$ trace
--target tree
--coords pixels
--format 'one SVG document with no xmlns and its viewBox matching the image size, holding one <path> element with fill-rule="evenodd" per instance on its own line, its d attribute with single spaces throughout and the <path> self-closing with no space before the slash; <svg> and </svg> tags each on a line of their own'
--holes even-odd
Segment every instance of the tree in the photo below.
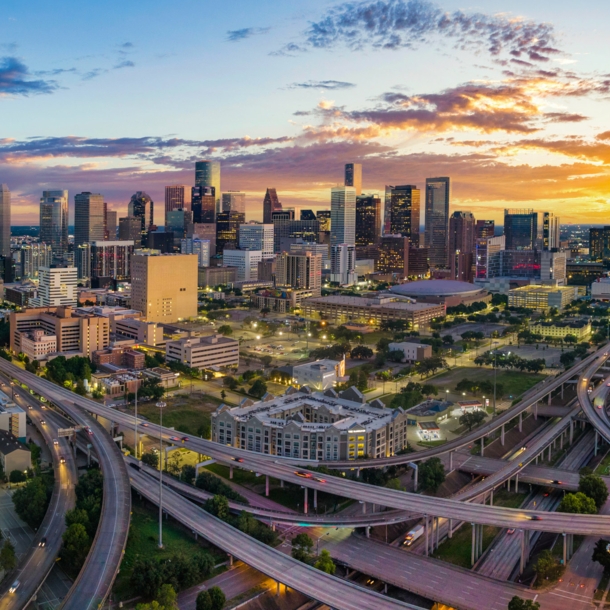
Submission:
<svg viewBox="0 0 610 610">
<path fill-rule="evenodd" d="M 61 554 L 62 561 L 71 569 L 75 571 L 79 571 L 86 559 L 90 546 L 89 537 L 84 525 L 78 523 L 74 523 L 65 531 L 62 537 L 64 545 Z"/>
<path fill-rule="evenodd" d="M 204 505 L 206 510 L 215 516 L 223 520 L 227 520 L 230 513 L 229 508 L 229 504 L 228 500 L 225 496 L 219 495 L 214 495 L 211 499 L 207 500 Z"/>
<path fill-rule="evenodd" d="M 421 393 L 425 396 L 429 397 L 434 395 L 435 396 L 439 395 L 438 394 L 438 388 L 432 384 L 427 383 L 429 384 L 423 384 L 421 388 Z"/>
<path fill-rule="evenodd" d="M 563 339 L 565 343 L 570 344 L 576 344 L 578 341 L 577 337 L 575 335 L 569 334 L 568 333 Z"/>
<path fill-rule="evenodd" d="M 9 477 L 9 481 L 12 483 L 20 483 L 26 481 L 26 475 L 23 471 L 19 470 L 13 470 L 12 472 L 11 470 Z"/>
<path fill-rule="evenodd" d="M 153 468 L 158 468 L 159 460 L 158 455 L 152 452 L 145 452 L 141 454 L 141 461 L 145 464 Z"/>
<path fill-rule="evenodd" d="M 479 425 L 484 421 L 486 416 L 484 411 L 478 410 L 465 413 L 459 417 L 459 421 L 460 425 L 468 426 L 468 431 L 470 431 L 475 427 Z"/>
<path fill-rule="evenodd" d="M 427 460 L 419 465 L 419 480 L 421 487 L 425 490 L 429 490 L 435 492 L 445 480 L 445 471 L 444 466 L 439 458 L 434 457 Z"/>
<path fill-rule="evenodd" d="M 599 539 L 595 545 L 592 557 L 592 561 L 599 563 L 604 569 L 605 573 L 610 573 L 610 541 L 603 539 Z"/>
<path fill-rule="evenodd" d="M 168 584 L 163 584 L 157 597 L 158 603 L 162 606 L 163 610 L 173 610 L 178 608 L 177 603 L 177 595 L 172 585 Z"/>
<path fill-rule="evenodd" d="M 65 515 L 65 521 L 67 528 L 74 524 L 80 524 L 87 528 L 89 524 L 89 517 L 87 511 L 83 509 L 75 508 L 74 509 L 67 511 Z"/>
<path fill-rule="evenodd" d="M 267 367 L 271 365 L 273 359 L 272 358 L 270 355 L 265 355 L 261 357 L 260 360 L 263 365 L 263 366 Z"/>
<path fill-rule="evenodd" d="M 401 362 L 405 359 L 404 351 L 399 349 L 394 349 L 389 351 L 388 350 L 387 357 L 388 359 L 393 362 Z"/>
<path fill-rule="evenodd" d="M 202 590 L 198 595 L 196 599 L 196 610 L 213 610 L 212 601 L 209 592 L 206 590 Z"/>
<path fill-rule="evenodd" d="M 554 557 L 550 550 L 545 550 L 540 554 L 536 563 L 533 568 L 538 577 L 538 580 L 546 580 L 555 581 L 559 579 L 564 571 L 565 567 L 561 565 L 556 557 Z"/>
<path fill-rule="evenodd" d="M 320 570 L 333 576 L 336 570 L 336 567 L 334 563 L 328 550 L 323 549 L 314 565 L 315 568 Z"/>
<path fill-rule="evenodd" d="M 221 588 L 217 586 L 212 586 L 208 591 L 210 596 L 211 602 L 211 610 L 222 610 L 223 607 L 226 601 L 225 595 Z"/>
<path fill-rule="evenodd" d="M 21 487 L 15 491 L 12 497 L 16 512 L 24 521 L 34 529 L 37 529 L 44 517 L 51 494 L 51 490 L 47 486 L 40 476 L 28 481 L 25 486 Z"/>
<path fill-rule="evenodd" d="M 594 500 L 581 492 L 576 493 L 569 493 L 564 496 L 557 510 L 564 513 L 585 514 L 597 514 L 597 507 Z"/>
<path fill-rule="evenodd" d="M 17 558 L 15 553 L 15 549 L 11 541 L 7 539 L 4 543 L 3 547 L 0 551 L 0 569 L 4 570 L 8 572 L 12 570 L 16 567 L 17 563 Z"/>
<path fill-rule="evenodd" d="M 359 345 L 352 349 L 350 355 L 352 359 L 369 359 L 373 357 L 374 353 L 372 349 L 363 345 Z"/>
<path fill-rule="evenodd" d="M 310 561 L 314 543 L 312 539 L 306 533 L 301 533 L 293 537 L 291 554 L 293 558 L 306 563 Z"/>
<path fill-rule="evenodd" d="M 508 605 L 508 610 L 539 610 L 540 606 L 540 603 L 527 599 L 523 599 L 517 596 L 513 596 Z"/>
<path fill-rule="evenodd" d="M 259 378 L 254 381 L 248 393 L 258 398 L 262 398 L 266 394 L 267 390 L 267 383 L 261 378 Z"/>
<path fill-rule="evenodd" d="M 223 388 L 220 392 L 221 399 L 224 400 L 226 397 L 226 392 Z"/>
<path fill-rule="evenodd" d="M 575 353 L 571 351 L 567 352 L 564 352 L 560 357 L 560 361 L 561 363 L 564 367 L 566 369 L 570 368 L 574 363 L 576 359 Z"/>
<path fill-rule="evenodd" d="M 602 507 L 607 500 L 609 494 L 608 489 L 604 481 L 599 475 L 590 474 L 585 476 L 580 476 L 578 491 L 593 499 L 598 510 Z"/>
<path fill-rule="evenodd" d="M 237 388 L 238 384 L 235 378 L 229 375 L 228 375 L 223 378 L 223 385 L 229 388 L 229 389 L 234 390 Z"/>
<path fill-rule="evenodd" d="M 231 326 L 226 324 L 219 327 L 217 332 L 225 336 L 230 336 L 233 334 L 233 330 Z"/>
</svg>

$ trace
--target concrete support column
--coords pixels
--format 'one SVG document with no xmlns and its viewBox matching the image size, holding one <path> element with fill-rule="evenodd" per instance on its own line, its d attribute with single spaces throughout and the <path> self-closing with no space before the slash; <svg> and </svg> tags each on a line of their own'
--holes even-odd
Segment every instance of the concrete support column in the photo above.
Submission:
<svg viewBox="0 0 610 610">
<path fill-rule="evenodd" d="M 357 468 L 357 478 L 360 478 L 360 468 Z"/>
<path fill-rule="evenodd" d="M 271 528 L 274 533 L 276 530 L 276 525 L 273 521 L 271 524 Z"/>
<path fill-rule="evenodd" d="M 414 471 L 414 491 L 416 492 L 418 488 L 418 469 L 417 464 Z"/>
<path fill-rule="evenodd" d="M 519 428 L 518 428 L 520 433 L 522 432 L 523 414 L 523 412 L 520 412 L 519 415 L 519 419 L 518 424 Z"/>
<path fill-rule="evenodd" d="M 535 462 L 536 466 L 538 463 L 539 457 L 537 454 L 535 458 Z"/>
<path fill-rule="evenodd" d="M 562 382 L 561 387 L 561 397 L 563 400 L 564 394 L 564 385 Z"/>
<path fill-rule="evenodd" d="M 278 581 L 277 580 L 276 596 L 277 598 L 280 594 L 280 582 Z"/>
<path fill-rule="evenodd" d="M 597 456 L 598 450 L 598 442 L 599 434 L 597 430 L 595 432 L 595 441 L 594 452 L 594 456 Z"/>
<path fill-rule="evenodd" d="M 230 478 L 232 481 L 233 477 L 233 468 L 234 468 L 231 464 L 230 469 Z"/>
<path fill-rule="evenodd" d="M 483 456 L 484 456 L 484 436 L 482 436 L 480 440 L 481 442 L 481 450 L 480 455 Z"/>
<path fill-rule="evenodd" d="M 366 503 L 364 500 L 362 503 L 362 514 L 366 514 Z"/>
<path fill-rule="evenodd" d="M 549 392 L 548 397 L 548 403 L 549 407 L 551 405 L 552 397 L 552 392 Z"/>
<path fill-rule="evenodd" d="M 314 509 L 317 510 L 317 489 L 314 489 Z"/>
<path fill-rule="evenodd" d="M 284 481 L 282 480 L 280 480 L 280 487 L 283 488 L 284 486 Z"/>
<path fill-rule="evenodd" d="M 567 538 L 565 533 L 562 534 L 563 540 L 563 562 L 564 566 L 567 565 L 567 559 L 568 561 L 567 554 Z"/>
<path fill-rule="evenodd" d="M 515 483 L 514 490 L 516 494 L 518 491 L 519 478 L 519 474 L 518 473 L 515 477 Z"/>
<path fill-rule="evenodd" d="M 472 528 L 471 549 L 471 567 L 474 567 L 475 561 L 475 552 L 476 530 L 476 524 L 473 523 L 471 524 Z"/>
<path fill-rule="evenodd" d="M 504 423 L 501 427 L 501 444 L 504 445 L 505 443 L 505 427 Z"/>
<path fill-rule="evenodd" d="M 493 498 L 494 490 L 492 487 L 490 494 L 490 506 L 493 506 Z"/>
<path fill-rule="evenodd" d="M 453 471 L 453 452 L 450 452 L 449 455 L 449 472 Z"/>
<path fill-rule="evenodd" d="M 551 445 L 549 445 L 548 450 L 548 460 L 551 461 L 552 449 Z"/>
<path fill-rule="evenodd" d="M 367 526 L 366 529 L 366 537 L 369 538 L 370 538 L 370 528 L 371 530 L 370 526 Z"/>
<path fill-rule="evenodd" d="M 308 488 L 306 487 L 304 487 L 304 514 L 307 514 L 308 512 Z"/>
<path fill-rule="evenodd" d="M 233 563 L 234 559 L 232 555 L 229 555 L 229 565 L 232 566 L 233 566 Z"/>
<path fill-rule="evenodd" d="M 569 443 L 572 444 L 573 442 L 574 420 L 570 420 Z"/>
<path fill-rule="evenodd" d="M 563 448 L 563 431 L 560 436 L 560 450 L 564 449 Z"/>
<path fill-rule="evenodd" d="M 428 515 L 425 515 L 425 556 L 429 556 L 429 519 Z"/>
<path fill-rule="evenodd" d="M 525 567 L 525 530 L 521 530 L 521 546 L 520 561 L 519 574 L 523 574 Z"/>
<path fill-rule="evenodd" d="M 538 403 L 536 400 L 536 403 L 534 405 L 534 416 L 535 420 L 537 420 L 538 414 Z"/>
<path fill-rule="evenodd" d="M 270 487 L 269 479 L 269 475 L 266 475 L 265 488 L 265 496 L 268 497 L 269 497 L 269 493 L 270 491 L 269 487 Z"/>
<path fill-rule="evenodd" d="M 448 538 L 450 539 L 452 538 L 453 530 L 453 519 L 449 519 L 448 522 Z"/>
<path fill-rule="evenodd" d="M 438 551 L 438 549 L 440 545 L 440 517 L 436 517 L 436 548 Z"/>
</svg>

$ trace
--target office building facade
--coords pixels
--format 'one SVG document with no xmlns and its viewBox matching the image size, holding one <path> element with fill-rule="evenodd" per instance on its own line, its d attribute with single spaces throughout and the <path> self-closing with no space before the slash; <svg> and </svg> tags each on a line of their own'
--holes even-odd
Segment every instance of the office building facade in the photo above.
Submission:
<svg viewBox="0 0 610 610">
<path fill-rule="evenodd" d="M 333 187 L 331 190 L 331 222 L 330 239 L 331 246 L 334 245 L 344 244 L 355 245 L 356 217 L 356 189 L 353 187 Z"/>
<path fill-rule="evenodd" d="M 295 243 L 300 240 L 308 242 L 317 242 L 319 234 L 319 220 L 294 220 L 292 212 L 284 211 L 282 212 L 276 212 L 273 214 L 274 236 L 274 251 L 278 253 L 284 250 L 290 250 L 290 243 Z"/>
<path fill-rule="evenodd" d="M 362 195 L 356 197 L 355 243 L 357 252 L 359 258 L 367 258 L 376 248 L 381 236 L 382 220 L 381 199 L 375 195 Z"/>
<path fill-rule="evenodd" d="M 118 240 L 111 240 L 107 241 L 95 241 L 91 243 L 91 278 L 111 278 L 119 280 L 127 280 L 130 276 L 130 260 L 134 250 L 134 242 L 129 240 L 122 241 Z"/>
<path fill-rule="evenodd" d="M 246 213 L 246 195 L 244 192 L 234 191 L 229 191 L 222 193 L 222 211 L 227 212 L 231 211 L 236 212 Z"/>
<path fill-rule="evenodd" d="M 263 224 L 269 224 L 273 222 L 272 215 L 274 212 L 278 212 L 282 210 L 282 205 L 278 198 L 277 193 L 275 188 L 267 188 L 263 203 Z"/>
<path fill-rule="evenodd" d="M 321 296 L 322 259 L 321 255 L 310 252 L 306 252 L 301 254 L 283 253 L 276 258 L 276 265 L 275 282 L 277 288 L 282 288 L 311 291 L 311 296 Z"/>
<path fill-rule="evenodd" d="M 88 280 L 91 276 L 91 247 L 89 243 L 84 243 L 74 247 L 74 264 L 77 269 L 78 280 Z"/>
<path fill-rule="evenodd" d="M 408 277 L 409 257 L 409 238 L 398 235 L 384 235 L 379 242 L 379 253 L 377 261 L 377 271 L 380 273 L 389 273 L 396 274 L 398 278 L 403 278 Z"/>
<path fill-rule="evenodd" d="M 68 251 L 68 190 L 50 190 L 43 192 L 40 202 L 40 241 L 51 245 L 54 260 L 62 262 Z"/>
<path fill-rule="evenodd" d="M 10 256 L 11 251 L 10 247 L 11 225 L 11 193 L 9 187 L 5 184 L 0 184 L 0 256 Z"/>
<path fill-rule="evenodd" d="M 239 230 L 241 225 L 245 223 L 245 214 L 241 212 L 232 212 L 222 212 L 217 215 L 216 230 L 216 254 L 222 254 L 225 249 L 234 249 L 238 248 L 239 242 Z"/>
<path fill-rule="evenodd" d="M 356 196 L 360 196 L 362 192 L 362 164 L 354 163 L 345 163 L 345 168 L 344 185 L 347 187 L 353 187 L 356 192 Z"/>
<path fill-rule="evenodd" d="M 274 254 L 274 225 L 271 223 L 266 224 L 254 223 L 242 224 L 239 229 L 239 248 L 243 250 L 250 250 L 261 251 L 263 259 L 273 258 Z"/>
<path fill-rule="evenodd" d="M 88 192 L 84 192 L 75 195 L 75 213 L 74 236 L 74 243 L 75 247 L 96 240 L 104 240 L 106 231 L 104 195 Z"/>
<path fill-rule="evenodd" d="M 51 245 L 40 242 L 23 245 L 20 250 L 21 266 L 21 278 L 26 279 L 38 278 L 38 271 L 40 267 L 50 267 L 53 259 Z"/>
<path fill-rule="evenodd" d="M 448 257 L 448 241 L 450 198 L 450 178 L 446 177 L 426 178 L 425 221 L 425 239 L 430 255 L 430 266 L 434 268 L 442 268 L 447 265 Z"/>
<path fill-rule="evenodd" d="M 39 270 L 39 284 L 37 297 L 31 300 L 32 305 L 40 307 L 75 306 L 77 303 L 77 295 L 78 271 L 76 267 L 41 267 Z"/>
<path fill-rule="evenodd" d="M 480 237 L 476 239 L 475 260 L 475 279 L 487 279 L 491 277 L 490 270 L 490 264 L 494 258 L 500 251 L 505 249 L 505 235 L 495 237 Z"/>
<path fill-rule="evenodd" d="M 462 281 L 471 282 L 473 278 L 473 271 L 475 247 L 475 219 L 471 212 L 456 211 L 451 216 L 449 224 L 448 247 L 449 256 L 447 261 L 451 274 L 451 278 Z"/>
<path fill-rule="evenodd" d="M 232 267 L 237 268 L 237 281 L 240 282 L 256 281 L 258 278 L 258 264 L 262 259 L 262 252 L 250 250 L 235 250 L 225 249 L 223 252 L 223 266 Z"/>
<path fill-rule="evenodd" d="M 475 227 L 475 233 L 476 239 L 480 239 L 493 238 L 495 235 L 495 222 L 492 220 L 477 220 Z"/>
<path fill-rule="evenodd" d="M 132 196 L 128 205 L 128 216 L 138 218 L 140 223 L 140 233 L 144 236 L 148 230 L 154 223 L 154 203 L 151 197 L 146 193 L 142 191 L 138 191 Z"/>
<path fill-rule="evenodd" d="M 336 244 L 331 246 L 330 252 L 331 264 L 331 281 L 346 286 L 352 285 L 357 282 L 356 265 L 356 255 L 355 246 L 351 244 Z"/>
<path fill-rule="evenodd" d="M 179 209 L 191 210 L 192 191 L 192 187 L 185 185 L 172 185 L 165 187 L 165 213 Z"/>
<path fill-rule="evenodd" d="M 195 254 L 198 258 L 198 267 L 208 267 L 210 264 L 210 242 L 207 240 L 203 240 L 195 238 L 186 238 L 181 240 L 181 254 Z"/>
<path fill-rule="evenodd" d="M 216 223 L 194 223 L 193 228 L 193 238 L 203 240 L 209 242 L 210 256 L 216 256 Z"/>
<path fill-rule="evenodd" d="M 506 209 L 504 215 L 504 232 L 506 239 L 506 250 L 527 250 L 542 249 L 543 243 L 543 222 L 542 213 L 536 212 L 530 209 Z"/>
<path fill-rule="evenodd" d="M 195 186 L 212 187 L 214 188 L 214 194 L 216 198 L 215 210 L 217 214 L 220 210 L 221 184 L 221 164 L 217 161 L 198 161 L 195 165 Z"/>
<path fill-rule="evenodd" d="M 197 186 L 191 188 L 191 209 L 193 213 L 193 223 L 215 223 L 216 215 L 216 197 L 214 187 Z"/>
<path fill-rule="evenodd" d="M 421 192 L 415 185 L 403 185 L 392 187 L 390 195 L 390 233 L 395 235 L 398 234 L 409 237 L 412 244 L 417 247 L 419 245 L 420 223 L 421 201 Z"/>
<path fill-rule="evenodd" d="M 117 215 L 117 211 L 112 211 L 105 209 L 105 240 L 115 240 L 117 237 L 118 224 Z"/>
</svg>

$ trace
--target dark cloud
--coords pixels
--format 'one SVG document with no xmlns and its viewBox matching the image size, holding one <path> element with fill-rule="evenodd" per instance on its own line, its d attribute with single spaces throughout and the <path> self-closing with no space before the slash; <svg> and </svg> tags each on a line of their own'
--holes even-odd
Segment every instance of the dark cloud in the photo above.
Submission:
<svg viewBox="0 0 610 610">
<path fill-rule="evenodd" d="M 313 89 L 334 90 L 351 88 L 357 86 L 353 83 L 342 81 L 333 80 L 311 81 L 290 84 L 285 88 L 290 89 Z"/>
<path fill-rule="evenodd" d="M 257 35 L 268 33 L 270 31 L 270 27 L 259 28 L 253 27 L 249 27 L 236 30 L 227 31 L 227 40 L 231 42 L 237 42 L 251 37 Z"/>
<path fill-rule="evenodd" d="M 124 60 L 113 66 L 113 69 L 119 69 L 131 67 L 135 67 L 135 63 L 132 61 L 128 60 Z"/>
<path fill-rule="evenodd" d="M 107 72 L 107 70 L 100 68 L 95 68 L 83 74 L 82 79 L 83 80 L 90 80 L 97 77 L 106 72 Z"/>
<path fill-rule="evenodd" d="M 135 45 L 131 42 L 128 41 L 120 45 L 121 48 L 126 49 L 133 48 L 134 46 Z"/>
<path fill-rule="evenodd" d="M 56 90 L 58 86 L 56 82 L 52 80 L 36 80 L 29 78 L 30 74 L 28 68 L 18 59 L 14 57 L 4 57 L 0 59 L 0 95 L 11 95 L 28 96 L 31 94 L 49 94 Z"/>
<path fill-rule="evenodd" d="M 277 53 L 284 54 L 314 48 L 331 48 L 342 43 L 354 51 L 372 47 L 386 49 L 415 48 L 435 37 L 443 37 L 454 40 L 457 48 L 486 49 L 492 56 L 497 57 L 503 54 L 522 61 L 542 62 L 559 52 L 555 47 L 554 28 L 549 24 L 513 18 L 503 15 L 492 16 L 480 13 L 468 13 L 463 11 L 445 12 L 438 6 L 426 0 L 377 0 L 361 2 L 348 2 L 328 9 L 321 19 L 311 23 L 305 32 L 304 41 L 301 45 L 289 44 Z"/>
</svg>

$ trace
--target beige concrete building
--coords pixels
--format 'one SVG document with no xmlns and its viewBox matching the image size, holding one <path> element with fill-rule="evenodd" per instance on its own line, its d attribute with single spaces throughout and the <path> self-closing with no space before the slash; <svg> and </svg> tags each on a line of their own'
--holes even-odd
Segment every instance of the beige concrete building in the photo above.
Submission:
<svg viewBox="0 0 610 610">
<path fill-rule="evenodd" d="M 196 254 L 166 254 L 164 255 L 133 255 L 131 264 L 132 278 L 132 289 L 131 302 L 132 308 L 141 311 L 148 322 L 171 323 L 197 316 L 197 301 L 198 259 Z"/>
<path fill-rule="evenodd" d="M 21 351 L 32 360 L 42 360 L 49 354 L 57 351 L 57 337 L 54 335 L 47 335 L 43 329 L 36 329 L 28 333 L 22 333 L 21 338 Z"/>
<path fill-rule="evenodd" d="M 169 341 L 166 345 L 166 360 L 180 362 L 192 368 L 203 369 L 203 368 L 237 366 L 239 365 L 239 341 L 217 334 L 203 337 L 182 338 L 176 341 Z"/>
<path fill-rule="evenodd" d="M 31 468 L 31 452 L 25 445 L 19 442 L 13 434 L 4 430 L 0 430 L 0 462 L 4 471 L 7 476 L 14 470 L 19 470 L 23 472 Z"/>
<path fill-rule="evenodd" d="M 55 351 L 65 354 L 72 352 L 72 355 L 81 354 L 90 357 L 93 352 L 108 347 L 110 340 L 110 327 L 108 318 L 96 316 L 92 314 L 78 311 L 68 306 L 27 309 L 21 312 L 11 312 L 10 319 L 11 350 L 16 353 L 23 352 L 22 338 L 25 334 L 27 344 L 31 332 L 35 330 L 42 330 L 47 335 L 56 337 L 57 346 Z"/>
<path fill-rule="evenodd" d="M 539 334 L 544 337 L 563 338 L 569 335 L 576 337 L 579 341 L 584 339 L 592 333 L 591 320 L 586 321 L 564 322 L 538 322 L 529 326 L 529 330 L 533 333 Z"/>
<path fill-rule="evenodd" d="M 321 294 L 322 256 L 308 251 L 302 254 L 295 254 L 283 253 L 276 257 L 276 286 L 278 289 L 285 288 L 299 290 L 307 290 L 311 292 L 311 296 L 318 298 Z"/>
<path fill-rule="evenodd" d="M 509 290 L 508 295 L 508 305 L 512 307 L 524 307 L 532 309 L 547 310 L 554 306 L 560 311 L 567 305 L 578 298 L 578 287 L 574 286 L 546 285 L 529 285 Z"/>
</svg>

